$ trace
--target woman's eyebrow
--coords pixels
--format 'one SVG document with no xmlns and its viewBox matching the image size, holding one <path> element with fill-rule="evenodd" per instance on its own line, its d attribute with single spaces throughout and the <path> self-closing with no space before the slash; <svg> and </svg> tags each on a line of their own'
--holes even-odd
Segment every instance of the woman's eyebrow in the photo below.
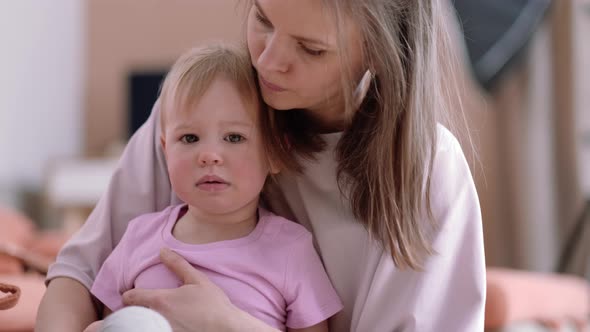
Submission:
<svg viewBox="0 0 590 332">
<path fill-rule="evenodd" d="M 333 47 L 330 44 L 320 40 L 302 36 L 292 35 L 291 36 L 291 37 L 301 42 L 303 42 L 317 45 L 318 46 L 328 48 Z M 259 15 L 263 18 L 272 26 L 272 22 L 268 19 L 268 17 L 260 5 L 258 1 L 259 0 L 255 0 L 254 5 L 257 9 L 259 13 Z"/>
</svg>

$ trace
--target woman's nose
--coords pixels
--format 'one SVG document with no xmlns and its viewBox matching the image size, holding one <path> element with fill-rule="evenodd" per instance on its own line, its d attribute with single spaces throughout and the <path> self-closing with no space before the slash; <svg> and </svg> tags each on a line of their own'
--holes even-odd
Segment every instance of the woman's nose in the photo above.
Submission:
<svg viewBox="0 0 590 332">
<path fill-rule="evenodd" d="M 264 43 L 264 47 L 257 61 L 257 67 L 260 72 L 279 72 L 284 73 L 288 71 L 290 66 L 290 59 L 289 51 L 286 44 L 278 38 L 276 34 L 268 37 Z"/>
</svg>

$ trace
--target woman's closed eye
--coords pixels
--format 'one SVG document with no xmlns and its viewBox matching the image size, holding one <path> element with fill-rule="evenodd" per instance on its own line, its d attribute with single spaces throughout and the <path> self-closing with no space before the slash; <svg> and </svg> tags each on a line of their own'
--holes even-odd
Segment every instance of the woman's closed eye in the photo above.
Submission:
<svg viewBox="0 0 590 332">
<path fill-rule="evenodd" d="M 193 134 L 185 134 L 181 136 L 180 140 L 182 143 L 189 144 L 199 141 L 199 137 Z"/>
<path fill-rule="evenodd" d="M 326 50 L 320 49 L 316 49 L 309 47 L 305 45 L 301 42 L 298 42 L 299 46 L 303 51 L 309 55 L 314 56 L 320 56 L 324 54 Z M 271 22 L 257 10 L 255 13 L 255 19 L 262 25 L 267 28 L 273 28 L 273 26 Z"/>
<path fill-rule="evenodd" d="M 256 11 L 255 16 L 256 20 L 264 26 L 269 28 L 272 27 L 272 24 L 266 17 L 262 16 L 262 14 L 260 12 Z"/>
<path fill-rule="evenodd" d="M 247 139 L 243 136 L 239 134 L 230 134 L 224 137 L 225 142 L 226 141 L 232 143 L 240 143 L 246 140 Z"/>
<path fill-rule="evenodd" d="M 310 55 L 315 56 L 320 56 L 324 54 L 325 52 L 325 50 L 321 49 L 316 49 L 305 46 L 303 43 L 299 43 L 300 48 L 305 52 Z"/>
</svg>

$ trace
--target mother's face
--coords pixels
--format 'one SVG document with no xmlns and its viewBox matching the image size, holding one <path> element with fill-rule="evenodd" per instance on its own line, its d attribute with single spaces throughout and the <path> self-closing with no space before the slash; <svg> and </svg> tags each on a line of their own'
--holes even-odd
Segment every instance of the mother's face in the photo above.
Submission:
<svg viewBox="0 0 590 332">
<path fill-rule="evenodd" d="M 341 77 L 342 67 L 337 39 L 338 33 L 333 17 L 323 5 L 321 0 L 256 0 L 249 13 L 247 25 L 247 40 L 252 62 L 257 71 L 264 101 L 274 108 L 282 110 L 296 108 L 307 109 L 321 117 L 327 116 L 336 109 L 342 110 Z M 360 40 L 356 28 L 351 28 L 352 24 L 347 24 L 343 32 L 345 39 L 350 45 L 351 52 L 348 56 L 354 73 L 360 72 L 361 63 Z"/>
</svg>

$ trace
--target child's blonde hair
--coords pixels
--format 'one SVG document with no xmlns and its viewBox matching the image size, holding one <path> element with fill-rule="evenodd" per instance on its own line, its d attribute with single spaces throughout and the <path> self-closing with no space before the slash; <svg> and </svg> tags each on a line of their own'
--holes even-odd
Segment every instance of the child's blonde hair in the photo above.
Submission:
<svg viewBox="0 0 590 332">
<path fill-rule="evenodd" d="M 231 80 L 244 101 L 249 105 L 254 105 L 258 111 L 256 124 L 260 130 L 264 147 L 268 157 L 277 168 L 299 171 L 301 167 L 289 142 L 289 137 L 279 131 L 275 126 L 271 125 L 274 121 L 274 111 L 266 107 L 261 97 L 257 80 L 247 52 L 245 48 L 223 43 L 218 43 L 192 49 L 181 55 L 167 75 L 162 86 L 160 96 L 160 123 L 163 135 L 165 131 L 166 120 L 172 112 L 189 112 L 192 105 L 196 104 L 215 79 L 220 77 Z"/>
</svg>

